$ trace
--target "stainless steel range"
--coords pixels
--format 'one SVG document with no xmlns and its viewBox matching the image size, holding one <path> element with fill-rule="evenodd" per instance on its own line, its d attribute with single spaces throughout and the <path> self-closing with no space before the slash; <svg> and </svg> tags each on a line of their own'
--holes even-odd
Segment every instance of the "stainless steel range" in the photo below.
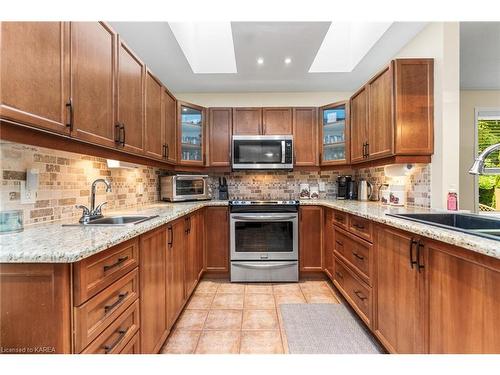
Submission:
<svg viewBox="0 0 500 375">
<path fill-rule="evenodd" d="M 298 212 L 299 202 L 294 200 L 286 201 L 230 201 L 230 242 L 231 282 L 273 282 L 298 281 Z"/>
</svg>

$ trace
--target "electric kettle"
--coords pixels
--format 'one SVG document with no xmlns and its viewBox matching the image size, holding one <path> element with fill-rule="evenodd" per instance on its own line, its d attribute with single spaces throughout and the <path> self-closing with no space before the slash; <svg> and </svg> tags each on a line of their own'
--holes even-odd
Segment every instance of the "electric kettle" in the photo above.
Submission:
<svg viewBox="0 0 500 375">
<path fill-rule="evenodd" d="M 358 200 L 363 201 L 368 201 L 370 195 L 372 194 L 373 186 L 371 183 L 363 179 L 359 181 L 358 186 Z"/>
</svg>

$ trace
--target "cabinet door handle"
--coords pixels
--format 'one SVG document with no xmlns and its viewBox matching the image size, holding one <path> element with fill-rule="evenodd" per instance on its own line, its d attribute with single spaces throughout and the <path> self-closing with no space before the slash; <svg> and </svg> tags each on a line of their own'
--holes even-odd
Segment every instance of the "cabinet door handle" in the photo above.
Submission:
<svg viewBox="0 0 500 375">
<path fill-rule="evenodd" d="M 169 247 L 172 247 L 173 243 L 173 231 L 171 226 L 169 227 L 168 228 L 168 243 L 167 243 Z"/>
<path fill-rule="evenodd" d="M 370 154 L 369 149 L 369 142 L 367 142 L 366 145 L 366 157 L 368 158 Z"/>
<path fill-rule="evenodd" d="M 128 292 L 124 292 L 126 293 L 119 293 L 118 297 L 116 301 L 110 305 L 105 305 L 104 308 L 104 313 L 106 314 L 113 309 L 118 305 L 125 299 L 128 294 Z"/>
<path fill-rule="evenodd" d="M 121 142 L 121 146 L 124 147 L 125 145 L 126 133 L 125 129 L 125 125 L 123 124 L 122 124 L 120 129 L 122 132 Z"/>
<path fill-rule="evenodd" d="M 343 279 L 343 274 L 337 271 L 335 273 L 339 278 Z"/>
<path fill-rule="evenodd" d="M 417 266 L 418 272 L 421 273 L 421 270 L 425 268 L 425 267 L 423 263 L 420 263 L 421 255 L 421 249 L 425 248 L 424 247 L 424 244 L 419 239 L 417 246 L 416 262 L 415 262 Z"/>
<path fill-rule="evenodd" d="M 363 143 L 362 150 L 362 154 L 363 158 L 366 158 L 366 143 Z"/>
<path fill-rule="evenodd" d="M 354 223 L 353 226 L 354 227 L 361 230 L 365 229 L 365 226 L 361 224 L 358 224 Z"/>
<path fill-rule="evenodd" d="M 342 223 L 344 222 L 344 218 L 340 216 L 335 216 L 335 220 L 339 222 L 343 222 Z"/>
<path fill-rule="evenodd" d="M 417 261 L 413 260 L 413 249 L 414 245 L 418 244 L 418 242 L 412 237 L 410 241 L 409 250 L 410 267 L 413 269 L 413 266 L 416 265 L 417 265 Z"/>
<path fill-rule="evenodd" d="M 103 347 L 105 351 L 105 355 L 109 353 L 119 344 L 126 334 L 128 330 L 129 329 L 123 329 L 121 328 L 117 331 L 115 332 L 119 333 L 119 335 L 117 339 L 111 344 L 110 345 L 106 345 Z"/>
<path fill-rule="evenodd" d="M 71 96 L 66 104 L 66 108 L 70 109 L 69 110 L 69 123 L 66 124 L 67 127 L 69 127 L 70 131 L 73 131 L 74 121 L 74 117 L 73 102 Z"/>
<path fill-rule="evenodd" d="M 118 121 L 115 125 L 115 142 L 119 147 L 121 144 L 121 125 Z"/>
<path fill-rule="evenodd" d="M 169 157 L 169 146 L 167 143 L 165 146 L 166 153 L 165 154 L 165 158 L 168 159 Z"/>
<path fill-rule="evenodd" d="M 128 256 L 123 257 L 119 258 L 118 259 L 114 264 L 110 265 L 106 265 L 103 267 L 104 271 L 105 272 L 109 270 L 118 266 L 124 262 L 128 259 Z"/>
<path fill-rule="evenodd" d="M 363 301 L 367 299 L 366 295 L 365 297 L 364 295 L 361 291 L 357 290 L 354 291 L 354 292 L 357 297 L 361 300 Z"/>
<path fill-rule="evenodd" d="M 352 250 L 352 254 L 357 258 L 361 260 L 364 260 L 364 256 L 359 255 L 357 252 L 353 251 Z"/>
<path fill-rule="evenodd" d="M 336 240 L 336 243 L 341 246 L 343 246 L 343 242 L 338 240 Z"/>
</svg>

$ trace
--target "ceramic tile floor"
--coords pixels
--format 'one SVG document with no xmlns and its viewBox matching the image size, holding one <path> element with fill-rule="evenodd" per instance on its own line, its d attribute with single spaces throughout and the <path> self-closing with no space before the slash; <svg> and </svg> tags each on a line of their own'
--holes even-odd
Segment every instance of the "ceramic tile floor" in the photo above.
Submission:
<svg viewBox="0 0 500 375">
<path fill-rule="evenodd" d="M 340 303 L 328 281 L 310 280 L 294 283 L 270 284 L 233 284 L 223 280 L 210 280 L 204 279 L 198 285 L 193 295 L 178 320 L 161 352 L 172 354 L 280 354 L 289 352 L 279 310 L 280 304 L 287 303 Z"/>
</svg>

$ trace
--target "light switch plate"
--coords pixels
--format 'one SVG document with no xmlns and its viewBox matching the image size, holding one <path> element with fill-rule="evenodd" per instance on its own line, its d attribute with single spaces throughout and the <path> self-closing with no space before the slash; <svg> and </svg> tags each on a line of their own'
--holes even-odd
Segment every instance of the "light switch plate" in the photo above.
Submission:
<svg viewBox="0 0 500 375">
<path fill-rule="evenodd" d="M 34 204 L 36 201 L 37 195 L 37 191 L 26 189 L 26 182 L 22 181 L 20 187 L 21 185 L 20 199 L 21 197 L 21 204 Z"/>
</svg>

